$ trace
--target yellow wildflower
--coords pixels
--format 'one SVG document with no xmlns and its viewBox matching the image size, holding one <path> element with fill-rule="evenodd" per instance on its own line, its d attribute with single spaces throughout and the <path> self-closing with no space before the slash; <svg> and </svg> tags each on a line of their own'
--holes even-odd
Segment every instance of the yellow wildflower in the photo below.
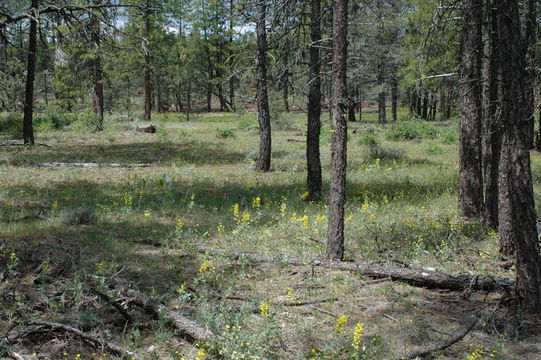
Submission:
<svg viewBox="0 0 541 360">
<path fill-rule="evenodd" d="M 152 214 L 153 213 L 149 210 L 145 210 L 143 214 L 145 217 L 150 217 Z"/>
<path fill-rule="evenodd" d="M 364 331 L 364 324 L 362 323 L 357 323 L 355 326 L 353 333 L 353 339 L 352 346 L 355 350 L 359 351 L 360 349 L 360 344 Z"/>
<path fill-rule="evenodd" d="M 196 194 L 192 193 L 191 198 L 190 197 L 191 201 L 195 201 L 196 197 Z"/>
<path fill-rule="evenodd" d="M 254 208 L 259 208 L 261 205 L 261 199 L 260 197 L 256 197 L 252 199 L 252 204 Z"/>
<path fill-rule="evenodd" d="M 287 209 L 287 205 L 285 203 L 281 203 L 280 208 L 280 212 L 282 217 L 285 217 Z"/>
<path fill-rule="evenodd" d="M 336 324 L 335 329 L 336 334 L 339 335 L 343 332 L 345 324 L 346 324 L 349 319 L 349 315 L 343 315 L 339 317 Z"/>
<path fill-rule="evenodd" d="M 238 218 L 240 215 L 240 205 L 237 203 L 236 202 L 233 206 L 233 214 L 234 218 Z"/>
<path fill-rule="evenodd" d="M 269 312 L 270 308 L 268 304 L 266 302 L 262 302 L 260 305 L 259 310 L 260 308 L 260 315 L 265 318 L 268 318 L 269 316 Z"/>
<path fill-rule="evenodd" d="M 205 259 L 203 263 L 199 269 L 199 272 L 202 273 L 206 271 L 214 272 L 217 269 L 211 264 L 213 264 L 212 260 L 208 259 Z"/>
</svg>

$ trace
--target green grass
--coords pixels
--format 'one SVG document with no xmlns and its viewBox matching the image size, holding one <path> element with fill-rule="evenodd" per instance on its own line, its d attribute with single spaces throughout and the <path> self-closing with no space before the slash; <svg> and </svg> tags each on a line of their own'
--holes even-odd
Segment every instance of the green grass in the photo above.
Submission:
<svg viewBox="0 0 541 360">
<path fill-rule="evenodd" d="M 437 331 L 449 332 L 462 326 L 463 313 L 480 307 L 485 294 L 474 294 L 466 301 L 453 294 L 433 292 L 393 282 L 372 283 L 360 275 L 320 269 L 292 269 L 282 265 L 281 259 L 295 257 L 305 261 L 323 257 L 326 232 L 327 197 L 320 203 L 303 202 L 306 171 L 304 133 L 305 115 L 297 114 L 286 115 L 294 128 L 273 132 L 273 171 L 269 173 L 253 172 L 253 158 L 257 154 L 258 139 L 252 127 L 243 125 L 256 123 L 255 114 L 197 114 L 187 123 L 181 114 L 153 115 L 159 130 L 157 134 L 135 133 L 133 123 L 110 123 L 102 134 L 68 129 L 38 133 L 38 141 L 49 144 L 51 148 L 0 148 L 0 217 L 2 249 L 13 249 L 21 261 L 6 279 L 19 279 L 40 265 L 64 266 L 65 272 L 42 278 L 38 296 L 54 299 L 63 291 L 71 302 L 29 310 L 28 305 L 5 298 L 0 313 L 0 332 L 10 326 L 7 320 L 32 310 L 32 316 L 83 321 L 114 334 L 115 340 L 144 354 L 152 343 L 158 359 L 192 359 L 197 351 L 177 338 L 164 322 L 121 330 L 113 324 L 97 325 L 110 309 L 96 311 L 77 297 L 73 279 L 89 285 L 122 269 L 122 275 L 177 309 L 189 305 L 199 310 L 190 316 L 225 337 L 226 341 L 205 345 L 209 353 L 218 348 L 230 360 L 253 356 L 281 359 L 385 359 L 413 346 L 435 342 L 443 336 Z M 449 273 L 472 272 L 512 278 L 514 273 L 499 268 L 496 237 L 483 234 L 479 224 L 464 224 L 456 216 L 457 146 L 451 135 L 458 125 L 454 122 L 432 124 L 440 135 L 419 141 L 389 141 L 384 134 L 392 126 L 350 122 L 346 219 L 346 257 L 360 262 L 395 265 L 406 262 L 415 266 L 432 266 Z M 477 347 L 496 351 L 497 356 L 510 358 L 536 344 L 531 338 L 522 345 L 503 343 L 504 337 L 478 328 L 466 340 L 436 356 L 464 360 Z M 151 164 L 144 168 L 31 168 L 6 163 L 47 161 Z M 309 307 L 270 306 L 270 317 L 252 316 L 247 307 L 295 298 L 312 299 L 336 295 L 340 300 Z M 244 259 L 233 263 L 229 257 L 193 252 L 200 247 L 219 249 L 231 254 L 250 251 L 277 260 L 274 265 L 258 265 Z M 398 149 L 403 156 L 391 159 L 367 157 L 363 134 L 370 132 L 374 141 L 384 149 Z M 327 129 L 322 132 L 322 160 L 326 195 L 330 157 Z M 364 353 L 352 351 L 352 332 L 356 323 L 364 323 Z M 93 214 L 91 224 L 71 225 L 65 220 L 82 209 Z M 534 187 L 539 195 L 541 159 L 533 154 Z M 249 300 L 234 308 L 231 301 L 216 298 L 217 293 L 235 295 Z M 335 316 L 350 315 L 342 334 L 337 334 Z M 153 239 L 170 245 L 160 249 L 140 243 Z M 85 351 L 71 343 L 64 348 L 71 354 Z M 496 306 L 498 297 L 490 295 L 486 303 Z M 230 130 L 236 135 L 216 138 L 219 133 Z"/>
</svg>

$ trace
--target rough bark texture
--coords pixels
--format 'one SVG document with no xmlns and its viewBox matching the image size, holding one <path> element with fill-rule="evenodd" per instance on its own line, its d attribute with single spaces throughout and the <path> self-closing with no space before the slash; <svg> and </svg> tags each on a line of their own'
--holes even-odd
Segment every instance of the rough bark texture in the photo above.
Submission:
<svg viewBox="0 0 541 360">
<path fill-rule="evenodd" d="M 530 313 L 541 313 L 541 257 L 539 253 L 538 239 L 529 152 L 530 135 L 528 106 L 524 88 L 526 85 L 523 79 L 527 77 L 526 64 L 527 45 L 521 40 L 518 5 L 516 1 L 508 0 L 495 0 L 499 45 L 497 49 L 501 68 L 502 92 L 501 112 L 503 131 L 499 185 L 501 190 L 500 195 L 499 231 L 502 245 L 513 244 L 516 255 L 516 286 L 517 296 L 525 312 Z"/>
<path fill-rule="evenodd" d="M 258 115 L 260 142 L 260 148 L 259 157 L 254 168 L 259 171 L 269 171 L 271 162 L 271 131 L 270 114 L 268 101 L 267 82 L 267 48 L 266 25 L 266 0 L 258 0 L 257 9 L 257 24 L 256 28 L 257 40 L 257 67 L 256 71 L 257 83 L 257 93 Z"/>
<path fill-rule="evenodd" d="M 346 188 L 347 142 L 347 122 L 345 116 L 348 107 L 346 75 L 347 69 L 347 0 L 333 0 L 333 50 L 332 73 L 332 131 L 330 189 L 330 195 L 328 213 L 328 239 L 326 253 L 329 260 L 342 260 L 344 255 L 344 212 Z"/>
<path fill-rule="evenodd" d="M 535 102 L 535 79 L 536 75 L 535 52 L 536 40 L 537 42 L 536 29 L 537 24 L 536 17 L 536 11 L 535 0 L 526 0 L 522 2 L 521 21 L 522 38 L 526 49 L 526 76 L 524 79 L 526 83 L 524 88 L 525 93 L 526 109 L 528 117 L 528 131 L 530 132 L 528 136 L 529 142 L 529 148 L 533 148 L 534 142 L 534 124 Z"/>
<path fill-rule="evenodd" d="M 498 227 L 498 170 L 500 158 L 501 140 L 501 126 L 497 111 L 499 80 L 499 66 L 495 47 L 498 43 L 495 20 L 496 20 L 493 5 L 493 0 L 486 0 L 486 12 L 485 16 L 487 27 L 485 43 L 485 55 L 483 58 L 483 76 L 484 80 L 483 93 L 483 143 L 482 141 L 483 175 L 485 192 L 484 197 L 483 220 L 484 226 L 487 230 L 491 229 L 496 230 Z"/>
<path fill-rule="evenodd" d="M 37 15 L 34 15 L 30 23 L 29 40 L 27 60 L 27 73 L 25 91 L 24 116 L 23 121 L 23 139 L 25 144 L 30 145 L 34 145 L 33 120 L 34 88 L 35 71 L 36 63 L 37 39 Z M 32 0 L 31 8 L 31 12 L 35 11 L 39 4 L 39 0 Z"/>
<path fill-rule="evenodd" d="M 398 83 L 397 78 L 395 73 L 391 81 L 391 105 L 392 119 L 395 123 L 398 119 L 397 117 L 398 99 Z"/>
<path fill-rule="evenodd" d="M 100 37 L 101 35 L 100 22 L 97 16 L 91 13 L 91 39 L 94 50 L 94 55 L 92 63 L 92 73 L 94 89 L 93 95 L 94 111 L 98 118 L 98 122 L 96 128 L 97 131 L 102 131 L 104 122 L 104 97 L 103 76 L 103 72 L 101 62 L 101 54 Z M 100 4 L 100 0 L 92 0 L 95 5 Z"/>
<path fill-rule="evenodd" d="M 463 19 L 460 72 L 460 111 L 461 115 L 460 124 L 459 169 L 459 190 L 458 207 L 460 215 L 467 218 L 471 218 L 479 215 L 482 208 L 481 135 L 481 62 L 483 53 L 482 48 L 482 0 L 464 0 L 462 15 Z"/>
<path fill-rule="evenodd" d="M 320 52 L 321 30 L 321 0 L 312 0 L 311 7 L 311 39 L 310 56 L 309 87 L 307 137 L 306 157 L 307 159 L 307 182 L 308 198 L 311 200 L 318 200 L 321 198 L 322 178 L 321 162 L 320 158 L 321 104 Z"/>
<path fill-rule="evenodd" d="M 145 11 L 144 26 L 145 36 L 146 42 L 144 52 L 145 52 L 144 59 L 144 108 L 145 106 L 144 119 L 146 121 L 151 121 L 152 103 L 151 78 L 151 64 L 150 41 L 150 4 L 148 0 L 147 0 L 146 4 L 147 8 Z"/>
</svg>

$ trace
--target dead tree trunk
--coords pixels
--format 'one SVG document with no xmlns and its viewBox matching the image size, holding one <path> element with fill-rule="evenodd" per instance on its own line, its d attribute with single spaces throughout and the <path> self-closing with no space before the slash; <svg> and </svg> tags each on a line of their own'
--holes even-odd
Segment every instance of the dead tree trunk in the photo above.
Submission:
<svg viewBox="0 0 541 360">
<path fill-rule="evenodd" d="M 332 129 L 330 191 L 328 215 L 328 239 L 326 253 L 329 260 L 342 260 L 344 255 L 344 211 L 346 196 L 347 141 L 347 122 L 345 116 L 348 104 L 347 97 L 347 0 L 333 0 L 333 23 L 332 27 L 333 39 L 332 84 Z"/>
<path fill-rule="evenodd" d="M 308 109 L 307 142 L 306 152 L 307 164 L 307 181 L 308 199 L 314 201 L 320 200 L 321 196 L 322 180 L 320 155 L 321 105 L 320 49 L 321 33 L 321 0 L 312 0 L 311 5 L 311 35 L 309 81 Z"/>
<path fill-rule="evenodd" d="M 459 156 L 459 190 L 458 207 L 460 215 L 467 218 L 471 218 L 480 214 L 482 207 L 481 136 L 481 63 L 483 54 L 482 31 L 482 0 L 465 0 L 462 14 L 463 22 L 461 48 L 460 79 L 460 108 L 461 112 Z"/>
<path fill-rule="evenodd" d="M 32 0 L 30 12 L 34 15 L 30 20 L 29 42 L 28 49 L 27 75 L 26 80 L 24 109 L 23 128 L 23 139 L 25 144 L 30 145 L 34 145 L 33 120 L 34 90 L 37 44 L 37 13 L 35 13 L 39 4 L 39 0 Z"/>
<path fill-rule="evenodd" d="M 144 16 L 145 45 L 144 54 L 144 108 L 145 106 L 144 119 L 146 121 L 151 121 L 152 105 L 151 77 L 151 63 L 150 40 L 150 33 L 151 29 L 150 22 L 150 4 L 149 0 L 146 0 L 146 6 Z"/>
<path fill-rule="evenodd" d="M 528 104 L 524 96 L 526 84 L 524 80 L 528 75 L 527 68 L 527 43 L 521 40 L 519 14 L 517 2 L 512 0 L 495 0 L 495 11 L 497 18 L 498 44 L 497 49 L 501 70 L 502 101 L 501 112 L 503 131 L 499 184 L 500 188 L 500 199 L 499 228 L 500 238 L 504 247 L 511 243 L 516 254 L 516 285 L 517 295 L 524 311 L 528 313 L 541 313 L 541 258 L 539 251 L 538 238 L 529 151 L 530 139 Z"/>
<path fill-rule="evenodd" d="M 255 166 L 255 170 L 268 172 L 270 170 L 271 158 L 271 127 L 269 106 L 268 102 L 267 79 L 267 47 L 266 24 L 266 0 L 258 0 L 257 7 L 257 22 L 256 26 L 257 42 L 257 68 L 256 70 L 257 84 L 258 120 L 259 124 L 260 148 L 259 157 Z"/>
</svg>

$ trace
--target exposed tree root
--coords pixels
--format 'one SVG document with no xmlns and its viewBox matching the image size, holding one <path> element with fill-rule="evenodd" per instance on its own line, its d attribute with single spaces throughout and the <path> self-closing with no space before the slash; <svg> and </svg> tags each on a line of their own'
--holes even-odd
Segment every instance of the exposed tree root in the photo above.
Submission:
<svg viewBox="0 0 541 360">
<path fill-rule="evenodd" d="M 447 348 L 464 338 L 474 327 L 477 324 L 478 320 L 475 316 L 468 324 L 465 328 L 458 332 L 454 334 L 446 340 L 436 343 L 426 347 L 419 347 L 412 350 L 399 357 L 400 360 L 421 358 L 425 356 L 436 351 L 439 351 Z"/>
<path fill-rule="evenodd" d="M 127 322 L 132 322 L 133 320 L 130 314 L 116 301 L 110 297 L 106 294 L 94 288 L 90 288 L 90 290 L 108 303 L 121 313 L 124 318 L 125 318 Z"/>
</svg>

